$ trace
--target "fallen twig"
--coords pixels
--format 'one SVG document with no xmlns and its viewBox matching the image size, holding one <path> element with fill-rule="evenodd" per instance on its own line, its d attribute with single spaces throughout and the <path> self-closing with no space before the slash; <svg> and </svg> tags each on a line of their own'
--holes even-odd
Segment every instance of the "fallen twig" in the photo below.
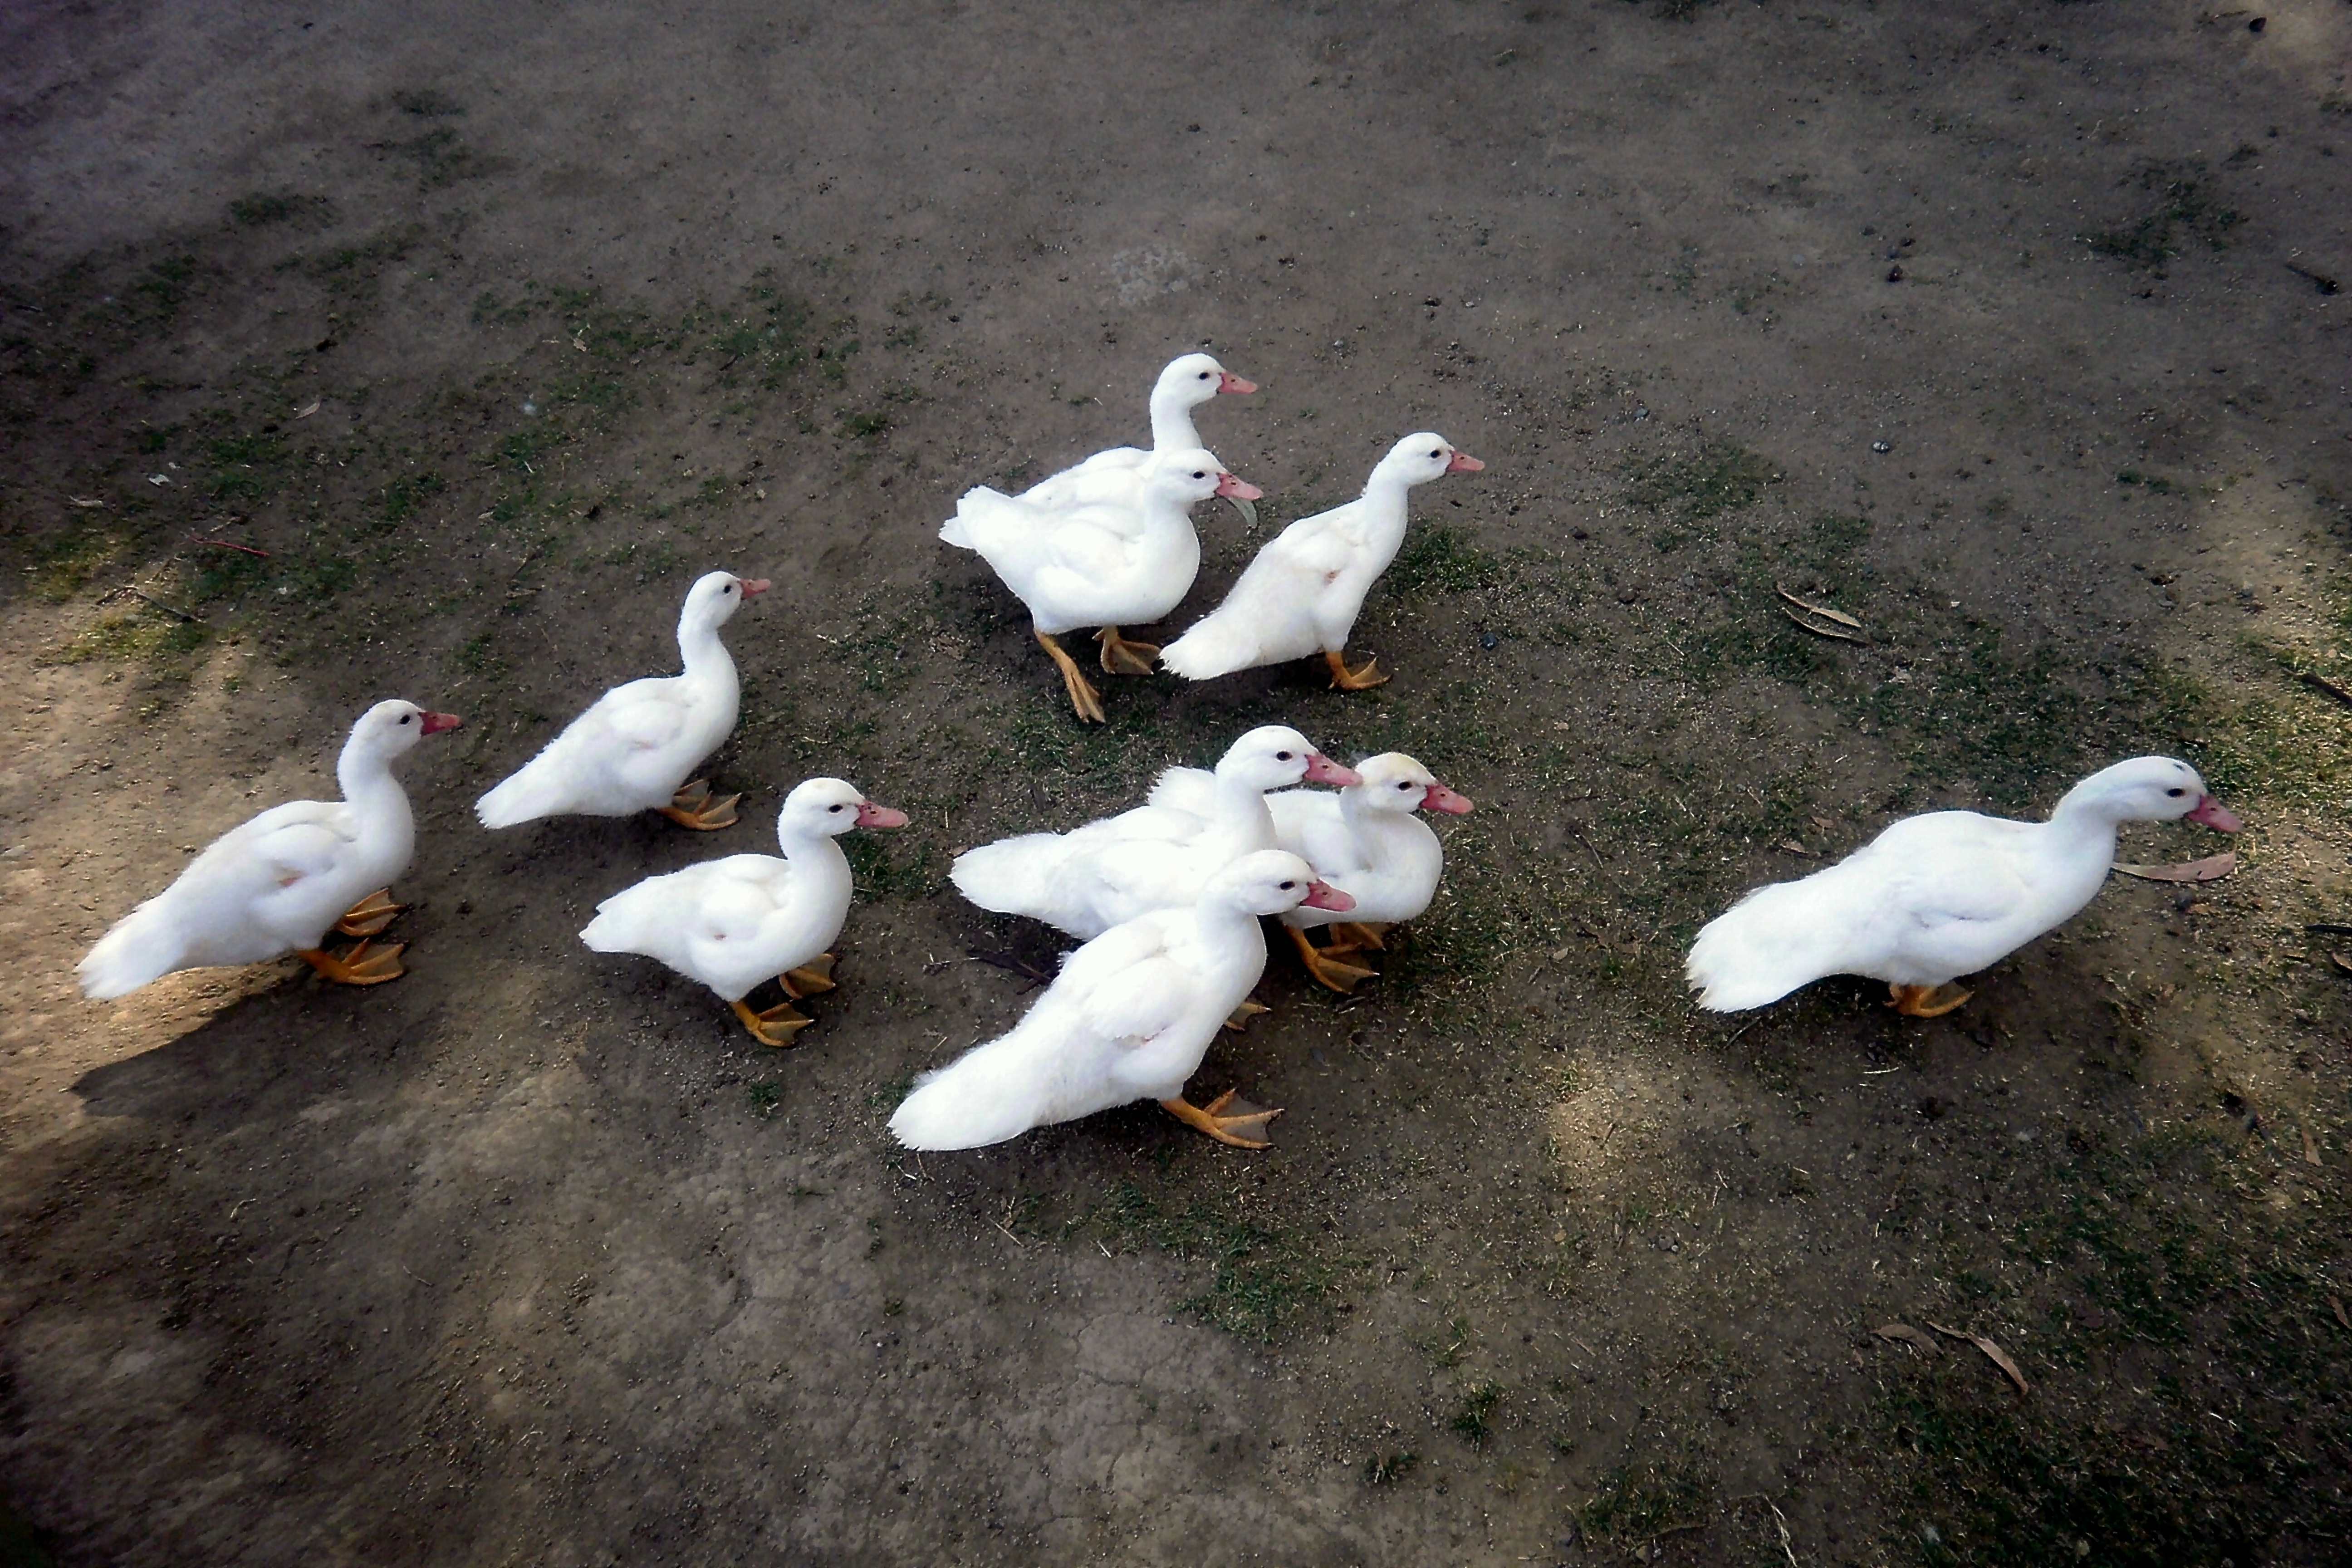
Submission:
<svg viewBox="0 0 2352 1568">
<path fill-rule="evenodd" d="M 221 548 L 245 553 L 264 559 L 269 559 L 269 552 L 260 549 L 224 540 L 200 537 L 190 535 L 187 542 L 193 545 Z"/>
<path fill-rule="evenodd" d="M 2321 676 L 2306 671 L 2295 671 L 2296 678 L 2305 684 L 2324 693 L 2347 707 L 2352 707 L 2352 692 Z"/>
<path fill-rule="evenodd" d="M 1051 984 L 1051 977 L 1011 954 L 974 949 L 970 951 L 969 956 L 972 959 L 1019 974 L 1040 985 Z"/>
<path fill-rule="evenodd" d="M 101 600 L 121 595 L 133 596 L 188 624 L 202 624 L 198 616 L 158 599 L 135 587 L 124 584 L 110 590 Z"/>
</svg>

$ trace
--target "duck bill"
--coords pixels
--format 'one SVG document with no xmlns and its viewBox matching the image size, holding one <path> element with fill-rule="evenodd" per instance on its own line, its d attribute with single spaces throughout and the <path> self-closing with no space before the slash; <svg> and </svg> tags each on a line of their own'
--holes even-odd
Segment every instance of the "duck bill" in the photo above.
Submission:
<svg viewBox="0 0 2352 1568">
<path fill-rule="evenodd" d="M 1474 809 L 1473 801 L 1440 784 L 1432 784 L 1425 792 L 1421 803 L 1422 809 L 1435 813 L 1452 816 L 1468 816 Z"/>
<path fill-rule="evenodd" d="M 898 828 L 906 826 L 909 819 L 904 812 L 866 800 L 859 804 L 856 826 L 863 828 Z"/>
<path fill-rule="evenodd" d="M 768 579 L 746 579 L 739 578 L 738 583 L 743 595 L 747 599 L 770 591 L 772 584 Z"/>
<path fill-rule="evenodd" d="M 1250 395 L 1258 391 L 1257 384 L 1234 375 L 1228 372 L 1221 372 L 1221 381 L 1218 390 L 1220 394 L 1241 395 Z"/>
<path fill-rule="evenodd" d="M 1457 449 L 1454 451 L 1449 460 L 1446 472 L 1453 473 L 1483 471 L 1486 464 L 1465 452 Z"/>
<path fill-rule="evenodd" d="M 1311 884 L 1309 890 L 1301 906 L 1336 912 L 1345 912 L 1354 910 L 1357 901 L 1348 893 L 1319 879 Z"/>
<path fill-rule="evenodd" d="M 1254 501 L 1263 498 L 1265 492 L 1260 489 L 1228 473 L 1221 473 L 1215 495 L 1230 499 Z"/>
<path fill-rule="evenodd" d="M 430 735 L 460 727 L 463 721 L 460 716 L 427 710 L 423 714 L 420 732 L 424 735 Z"/>
<path fill-rule="evenodd" d="M 2202 797 L 2197 806 L 2186 814 L 2185 820 L 2198 823 L 2222 833 L 2237 833 L 2243 827 L 2242 820 L 2225 806 L 2214 795 L 2207 795 Z"/>
<path fill-rule="evenodd" d="M 1304 779 L 1307 782 L 1344 787 L 1360 784 L 1360 775 L 1354 770 L 1334 763 L 1318 752 L 1309 752 Z"/>
</svg>

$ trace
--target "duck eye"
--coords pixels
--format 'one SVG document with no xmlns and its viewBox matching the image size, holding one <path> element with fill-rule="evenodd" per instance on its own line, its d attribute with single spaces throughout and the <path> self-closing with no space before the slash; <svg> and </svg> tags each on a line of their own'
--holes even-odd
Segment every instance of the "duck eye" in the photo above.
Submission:
<svg viewBox="0 0 2352 1568">
<path fill-rule="evenodd" d="M 1433 459 L 1443 456 L 1442 449 L 1433 449 L 1428 454 Z"/>
<path fill-rule="evenodd" d="M 1197 379 L 1204 381 L 1210 379 L 1210 373 L 1205 370 L 1198 374 Z"/>
<path fill-rule="evenodd" d="M 1286 762 L 1292 759 L 1293 753 L 1286 750 L 1276 752 L 1276 760 Z"/>
<path fill-rule="evenodd" d="M 837 803 L 829 806 L 828 810 L 833 813 L 838 813 L 845 808 L 842 804 Z"/>
<path fill-rule="evenodd" d="M 1400 781 L 1396 786 L 1399 791 L 1408 791 L 1413 787 L 1410 781 Z"/>
<path fill-rule="evenodd" d="M 1197 479 L 1205 478 L 1207 473 L 1203 470 L 1194 470 L 1192 476 Z"/>
<path fill-rule="evenodd" d="M 401 724 L 405 725 L 411 723 L 414 717 L 412 714 L 404 714 L 400 720 Z M 2179 794 L 2179 790 L 2172 793 Z"/>
<path fill-rule="evenodd" d="M 2179 797 L 2185 795 L 2185 789 L 2179 787 L 2173 787 L 2167 792 L 2169 797 Z"/>
<path fill-rule="evenodd" d="M 1285 880 L 1279 886 L 1281 890 L 1294 890 L 1297 885 L 1295 880 Z"/>
</svg>

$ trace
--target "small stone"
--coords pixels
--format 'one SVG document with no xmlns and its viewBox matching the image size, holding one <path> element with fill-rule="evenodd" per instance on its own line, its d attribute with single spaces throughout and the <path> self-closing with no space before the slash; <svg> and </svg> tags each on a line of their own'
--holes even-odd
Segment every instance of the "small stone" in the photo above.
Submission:
<svg viewBox="0 0 2352 1568">
<path fill-rule="evenodd" d="M 1487 650 L 1492 650 L 1498 646 L 1498 639 L 1495 633 L 1487 632 L 1481 634 L 1479 640 L 1481 647 Z"/>
<path fill-rule="evenodd" d="M 1871 450 L 1875 453 L 1883 455 L 1890 453 L 1893 449 L 1891 444 L 1884 439 L 1874 441 L 1871 445 Z"/>
</svg>

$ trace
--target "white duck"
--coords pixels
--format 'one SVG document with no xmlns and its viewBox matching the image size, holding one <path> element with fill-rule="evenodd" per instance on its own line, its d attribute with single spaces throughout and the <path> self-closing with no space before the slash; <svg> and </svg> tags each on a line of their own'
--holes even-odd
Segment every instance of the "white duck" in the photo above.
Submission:
<svg viewBox="0 0 2352 1568">
<path fill-rule="evenodd" d="M 687 781 L 693 768 L 725 742 L 739 716 L 740 683 L 735 667 L 718 632 L 745 600 L 769 590 L 769 582 L 712 571 L 698 580 L 686 598 L 677 631 L 685 669 L 680 676 L 635 679 L 604 693 L 523 767 L 483 795 L 475 808 L 484 826 L 494 829 L 561 814 L 621 817 L 651 808 L 692 829 L 715 830 L 735 824 L 737 796 L 715 799 L 706 780 Z"/>
<path fill-rule="evenodd" d="M 1339 955 L 1384 947 L 1380 929 L 1411 921 L 1427 910 L 1443 872 L 1443 848 L 1435 834 L 1414 814 L 1421 809 L 1455 816 L 1471 813 L 1474 803 L 1442 784 L 1414 758 L 1398 752 L 1365 758 L 1355 765 L 1360 782 L 1336 793 L 1293 789 L 1267 796 L 1279 846 L 1307 859 L 1320 879 L 1351 895 L 1355 918 L 1345 922 L 1322 909 L 1305 905 L 1280 917 L 1310 974 L 1321 984 L 1344 993 L 1376 972 L 1341 960 Z M 1328 945 L 1318 949 L 1309 941 L 1308 930 L 1331 927 Z"/>
<path fill-rule="evenodd" d="M 80 962 L 78 971 L 85 994 L 96 998 L 119 997 L 166 973 L 194 967 L 253 963 L 295 953 L 328 980 L 354 984 L 376 984 L 402 975 L 401 943 L 373 948 L 365 939 L 383 930 L 401 910 L 389 899 L 388 885 L 407 868 L 414 847 L 414 824 L 406 796 L 388 766 L 424 736 L 457 727 L 460 720 L 395 700 L 374 704 L 354 724 L 336 766 L 342 801 L 295 801 L 270 808 L 213 841 L 166 889 L 118 921 Z M 321 948 L 330 930 L 363 939 L 339 956 Z"/>
<path fill-rule="evenodd" d="M 790 1005 L 806 994 L 833 990 L 831 945 L 843 927 L 852 895 L 852 872 L 835 838 L 855 828 L 895 828 L 907 824 L 904 813 L 877 805 L 843 780 L 821 776 L 803 782 L 788 794 L 777 826 L 782 858 L 737 854 L 643 880 L 604 900 L 580 937 L 594 952 L 642 953 L 702 983 L 728 1002 L 753 1037 L 768 1046 L 789 1046 L 795 1032 L 814 1021 Z M 772 976 L 778 979 L 789 1000 L 763 1010 L 751 1010 L 743 997 Z"/>
<path fill-rule="evenodd" d="M 1276 847 L 1266 793 L 1307 781 L 1347 785 L 1357 774 L 1322 756 L 1301 733 L 1286 726 L 1265 726 L 1249 731 L 1230 748 L 1213 773 L 1190 768 L 1169 768 L 1156 784 L 1149 804 L 1068 832 L 1025 834 L 971 849 L 956 858 L 950 877 L 968 899 L 985 910 L 1033 917 L 1085 940 L 1154 910 L 1188 906 L 1211 877 L 1242 856 Z"/>
<path fill-rule="evenodd" d="M 1896 1010 L 1911 1016 L 1934 1017 L 1959 1006 L 1970 994 L 1936 995 L 1958 975 L 1977 972 L 2072 918 L 2097 894 L 2113 863 L 2119 822 L 2187 819 L 2229 834 L 2242 826 L 2185 762 L 2151 755 L 2119 763 L 2090 776 L 2066 794 L 2046 823 L 2018 822 L 1962 811 L 1934 812 L 1898 821 L 1844 860 L 1800 880 L 1759 888 L 1700 931 L 1686 963 L 1686 978 L 1706 1010 L 1729 1011 L 1762 1006 L 1828 974 L 1851 973 L 1885 981 Z"/>
<path fill-rule="evenodd" d="M 1256 384 L 1231 374 L 1206 353 L 1181 355 L 1162 370 L 1150 397 L 1152 448 L 1118 447 L 1099 452 L 1032 487 L 1019 498 L 1038 505 L 1059 507 L 1106 502 L 1139 510 L 1142 504 L 1141 480 L 1154 454 L 1199 449 L 1205 447 L 1193 424 L 1192 410 L 1222 394 L 1254 395 Z M 1246 498 L 1235 498 L 1236 505 L 1247 511 Z"/>
<path fill-rule="evenodd" d="M 1347 895 L 1317 880 L 1305 860 L 1281 850 L 1265 850 L 1235 860 L 1208 880 L 1190 906 L 1153 912 L 1115 927 L 1068 955 L 1054 982 L 1014 1028 L 923 1078 L 889 1120 L 890 1130 L 902 1144 L 923 1151 L 971 1148 L 1003 1142 L 1037 1126 L 1066 1121 L 1139 1100 L 1155 1100 L 1177 1118 L 1222 1142 L 1244 1148 L 1265 1148 L 1264 1127 L 1280 1111 L 1239 1105 L 1231 1091 L 1201 1108 L 1183 1098 L 1184 1086 L 1228 1016 L 1243 1003 L 1263 972 L 1267 952 L 1258 918 L 1307 904 L 1342 913 L 1350 907 Z"/>
<path fill-rule="evenodd" d="M 1485 465 L 1433 433 L 1405 437 L 1375 466 L 1359 500 L 1292 523 L 1258 552 L 1220 605 L 1160 652 L 1161 667 L 1189 679 L 1200 679 L 1322 653 L 1334 687 L 1357 691 L 1386 682 L 1374 659 L 1350 670 L 1344 657 L 1347 641 L 1370 587 L 1396 555 L 1407 531 L 1409 490 L 1448 473 L 1480 471 Z"/>
<path fill-rule="evenodd" d="M 979 486 L 960 498 L 957 513 L 940 530 L 942 541 L 979 552 L 1031 612 L 1035 637 L 1060 668 L 1071 701 L 1082 721 L 1104 721 L 1098 694 L 1055 637 L 1081 626 L 1098 626 L 1102 667 L 1108 673 L 1150 674 L 1158 647 L 1121 637 L 1118 626 L 1160 620 L 1182 599 L 1197 573 L 1201 548 L 1187 509 L 1213 494 L 1255 499 L 1264 493 L 1219 468 L 1210 453 L 1195 448 L 1155 454 L 1143 474 L 1141 510 L 1119 503 L 1083 501 L 1048 506 Z"/>
</svg>

